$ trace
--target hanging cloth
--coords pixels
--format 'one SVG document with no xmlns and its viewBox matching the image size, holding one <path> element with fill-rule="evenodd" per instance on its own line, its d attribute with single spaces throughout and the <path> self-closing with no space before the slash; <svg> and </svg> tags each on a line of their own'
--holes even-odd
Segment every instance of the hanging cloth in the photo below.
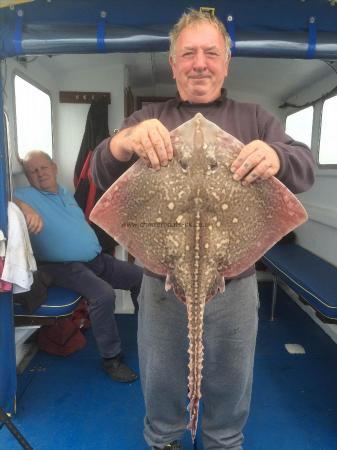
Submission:
<svg viewBox="0 0 337 450">
<path fill-rule="evenodd" d="M 89 154 L 94 151 L 98 144 L 110 135 L 108 124 L 108 104 L 105 98 L 101 98 L 91 104 L 88 112 L 85 129 L 76 163 L 75 165 L 74 180 L 75 189 L 78 190 L 81 173 L 84 167 Z"/>
<path fill-rule="evenodd" d="M 6 245 L 5 243 L 6 239 L 4 235 L 2 230 L 0 230 L 0 292 L 7 292 L 11 291 L 12 287 L 12 284 L 8 282 L 1 279 L 4 265 L 5 255 L 6 249 Z"/>
<path fill-rule="evenodd" d="M 2 230 L 0 230 L 0 257 L 4 257 L 5 255 L 6 249 L 6 245 L 5 243 L 6 239 Z"/>
<path fill-rule="evenodd" d="M 1 278 L 2 280 L 13 284 L 13 293 L 17 293 L 29 291 L 33 281 L 33 272 L 37 270 L 36 262 L 33 253 L 30 241 L 26 222 L 23 214 L 19 207 L 12 202 L 8 202 L 8 235 L 7 248 L 5 257 L 5 261 Z"/>
<path fill-rule="evenodd" d="M 79 152 L 75 166 L 74 179 L 75 192 L 74 196 L 77 202 L 85 214 L 87 221 L 94 205 L 103 194 L 95 185 L 90 172 L 90 162 L 94 151 L 98 144 L 110 135 L 108 124 L 108 104 L 106 99 L 102 98 L 91 104 L 88 114 L 84 133 L 81 146 Z M 99 227 L 92 223 L 90 224 L 95 232 L 102 247 L 102 250 L 108 253 L 113 253 L 117 243 Z"/>
</svg>

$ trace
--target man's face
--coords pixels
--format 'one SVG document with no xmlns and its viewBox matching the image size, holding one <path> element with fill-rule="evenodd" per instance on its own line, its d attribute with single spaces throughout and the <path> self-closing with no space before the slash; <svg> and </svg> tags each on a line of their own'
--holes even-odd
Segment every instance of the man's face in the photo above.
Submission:
<svg viewBox="0 0 337 450">
<path fill-rule="evenodd" d="M 225 79 L 228 73 L 228 69 L 229 59 L 227 55 L 224 38 L 214 25 L 206 22 L 184 28 L 178 36 L 175 47 L 175 54 L 170 57 L 170 62 L 176 82 L 178 90 L 182 100 L 194 103 L 207 103 L 212 101 L 219 97 Z"/>
<path fill-rule="evenodd" d="M 26 175 L 30 184 L 37 189 L 44 191 L 52 192 L 56 193 L 58 189 L 56 177 L 57 173 L 57 168 L 55 164 L 47 159 L 44 155 L 34 154 L 25 162 L 24 166 Z"/>
</svg>

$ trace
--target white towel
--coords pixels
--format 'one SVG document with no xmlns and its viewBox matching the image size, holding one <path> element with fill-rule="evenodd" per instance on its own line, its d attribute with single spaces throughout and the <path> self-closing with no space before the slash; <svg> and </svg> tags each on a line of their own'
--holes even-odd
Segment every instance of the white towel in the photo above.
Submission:
<svg viewBox="0 0 337 450">
<path fill-rule="evenodd" d="M 19 207 L 10 201 L 8 204 L 8 231 L 7 248 L 4 267 L 1 279 L 9 282 L 13 284 L 13 293 L 17 293 L 29 291 L 33 281 L 33 271 L 37 270 L 36 262 L 33 254 L 26 222 L 23 214 Z"/>
<path fill-rule="evenodd" d="M 2 230 L 0 230 L 0 257 L 4 257 L 5 256 L 6 246 L 6 242 L 5 244 L 6 239 L 4 235 Z"/>
</svg>

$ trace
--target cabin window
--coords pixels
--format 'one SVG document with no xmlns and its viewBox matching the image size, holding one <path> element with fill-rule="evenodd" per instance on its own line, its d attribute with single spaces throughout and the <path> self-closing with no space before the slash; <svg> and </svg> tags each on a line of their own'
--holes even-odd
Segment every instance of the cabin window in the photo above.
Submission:
<svg viewBox="0 0 337 450">
<path fill-rule="evenodd" d="M 318 161 L 319 165 L 337 165 L 337 129 L 336 125 L 337 107 L 337 95 L 324 101 L 322 111 L 321 128 L 320 143 L 319 148 Z"/>
<path fill-rule="evenodd" d="M 36 85 L 16 74 L 14 78 L 15 102 L 16 124 L 16 139 L 18 156 L 21 160 L 29 151 L 34 149 L 46 151 L 52 158 L 52 126 L 51 103 L 51 96 Z"/>
<path fill-rule="evenodd" d="M 313 108 L 314 107 L 310 106 L 287 116 L 286 123 L 286 133 L 294 139 L 298 141 L 302 142 L 311 147 L 312 132 L 313 118 Z"/>
</svg>

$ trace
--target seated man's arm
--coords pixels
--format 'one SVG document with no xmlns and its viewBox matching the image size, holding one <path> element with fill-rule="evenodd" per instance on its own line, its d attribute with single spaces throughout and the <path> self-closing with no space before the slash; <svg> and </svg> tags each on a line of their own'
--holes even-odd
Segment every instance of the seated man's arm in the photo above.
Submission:
<svg viewBox="0 0 337 450">
<path fill-rule="evenodd" d="M 12 199 L 16 205 L 20 208 L 25 218 L 27 225 L 28 231 L 31 233 L 36 234 L 40 232 L 42 230 L 43 226 L 43 221 L 41 217 L 31 206 L 24 202 L 16 198 Z"/>
</svg>

